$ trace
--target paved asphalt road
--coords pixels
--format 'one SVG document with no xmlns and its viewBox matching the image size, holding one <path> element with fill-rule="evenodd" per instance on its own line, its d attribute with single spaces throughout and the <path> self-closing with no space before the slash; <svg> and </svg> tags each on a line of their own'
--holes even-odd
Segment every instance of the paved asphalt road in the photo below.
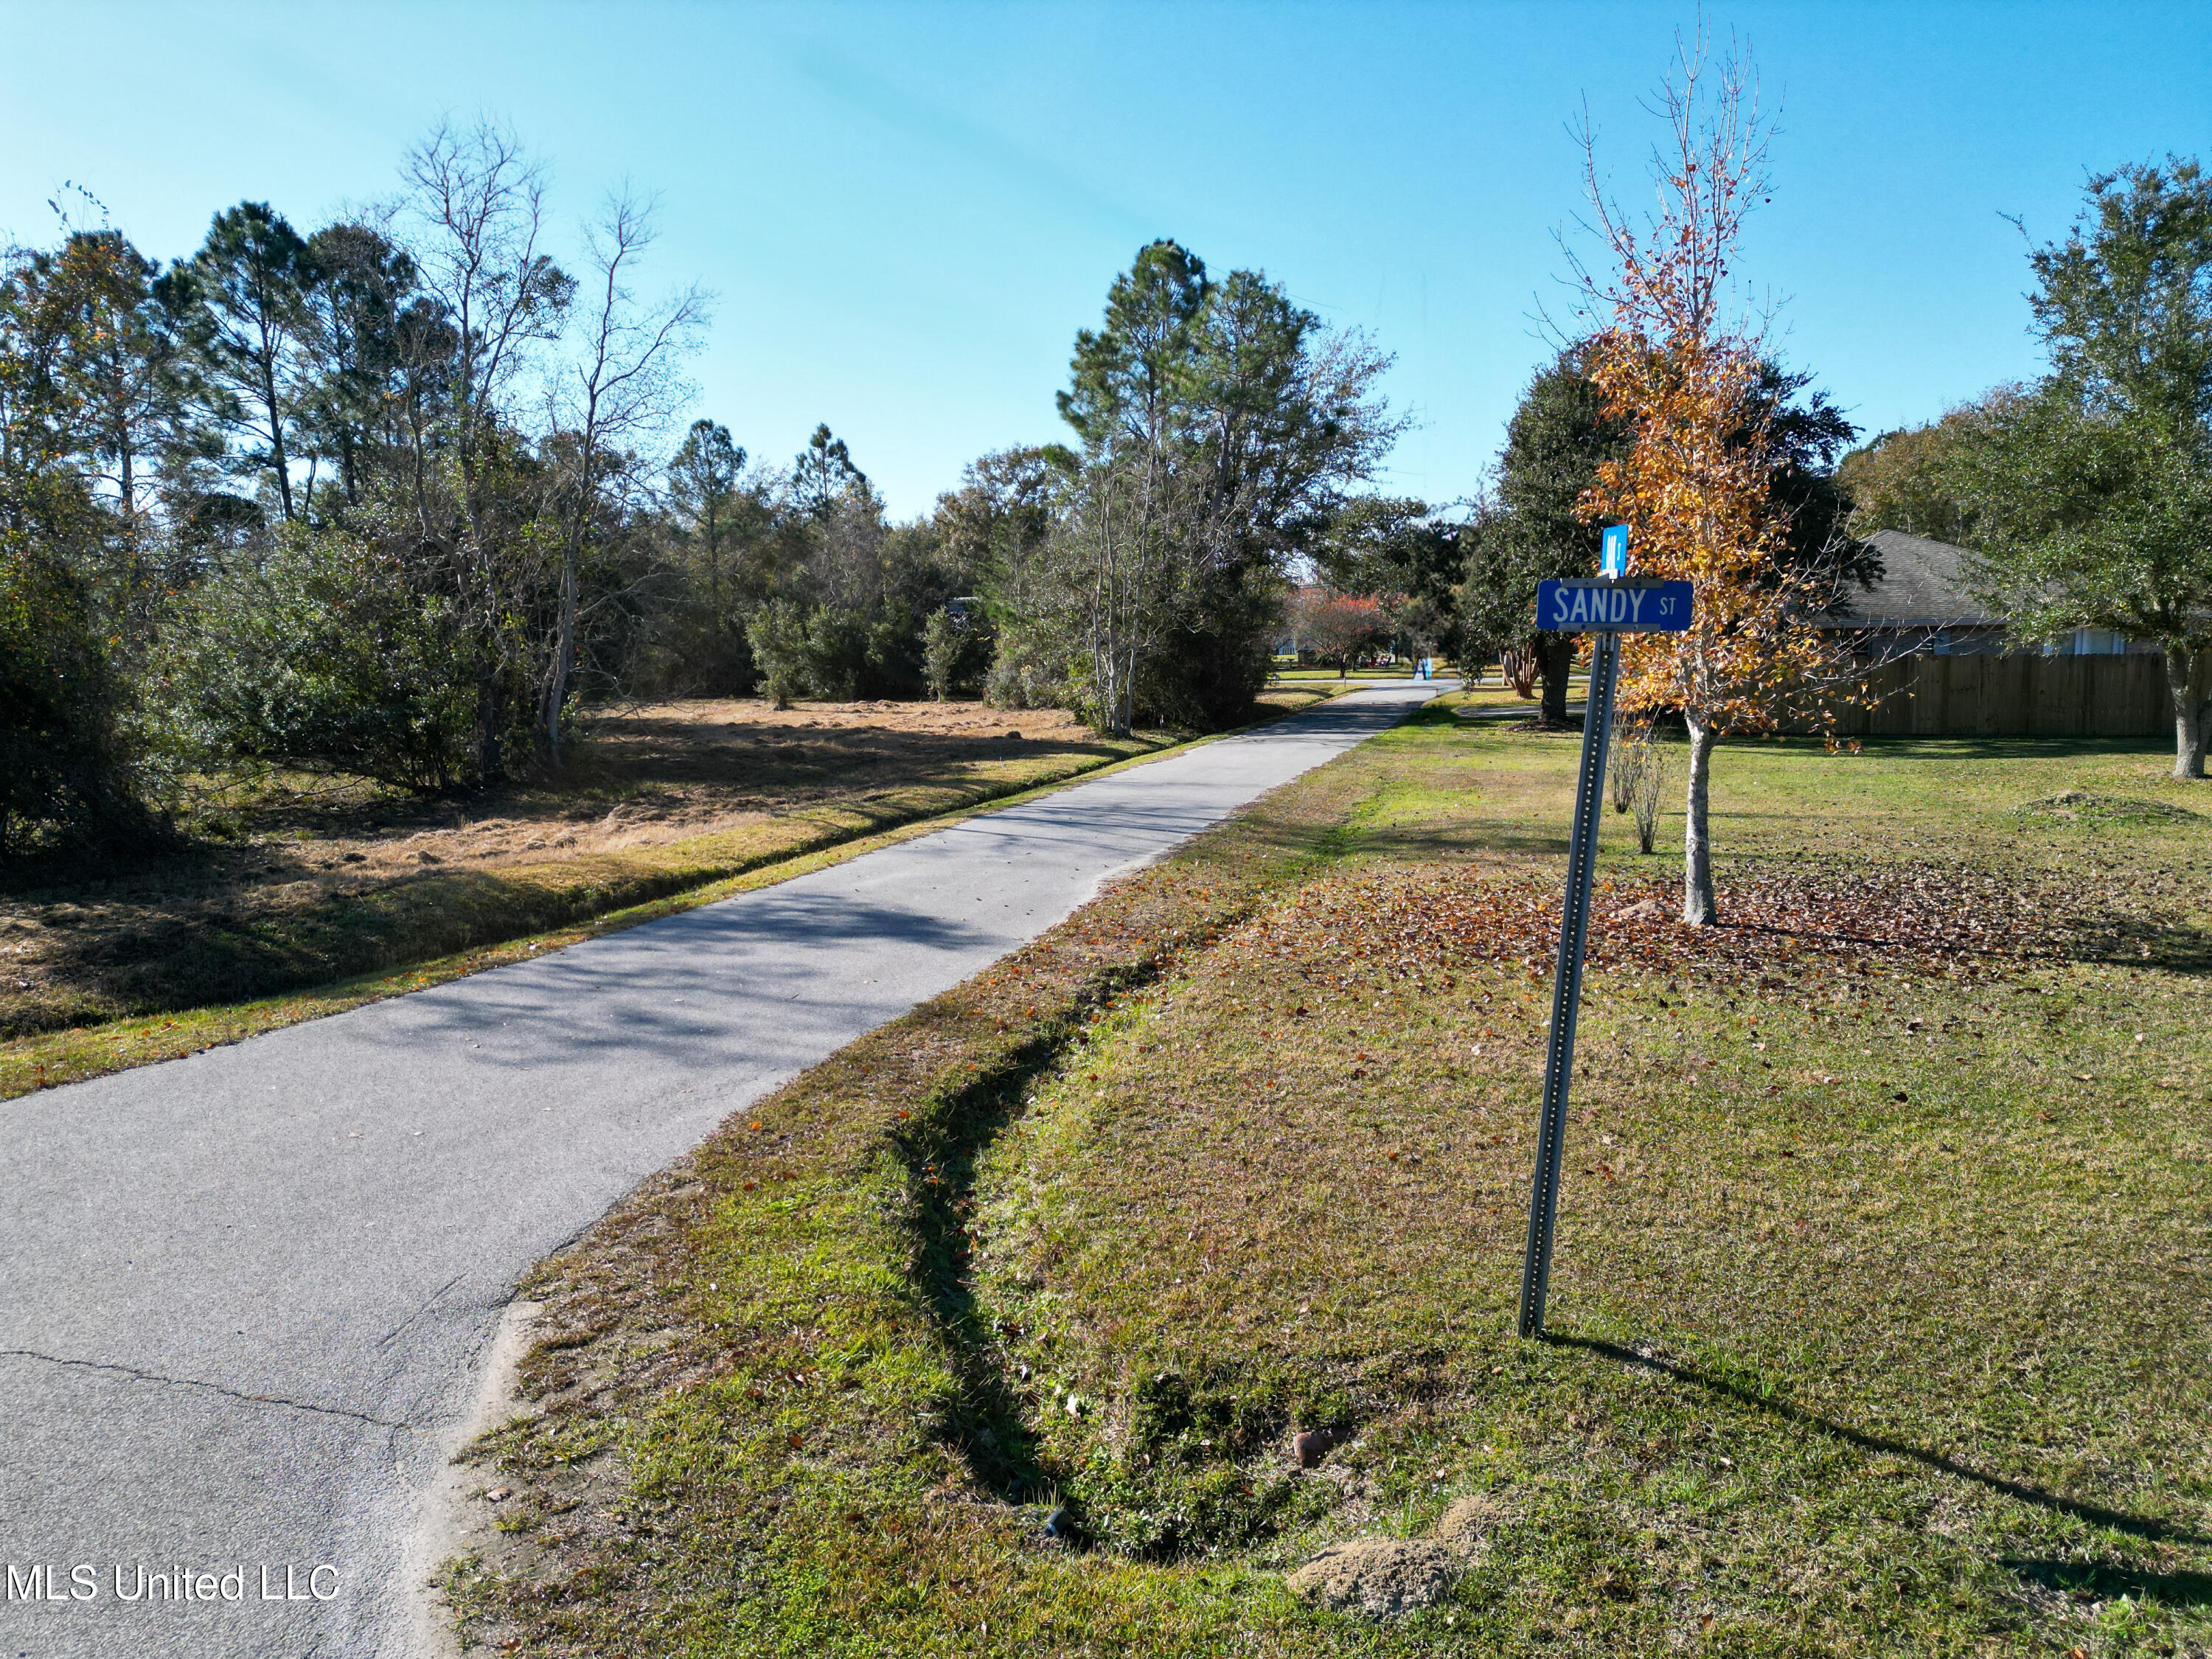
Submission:
<svg viewBox="0 0 2212 1659">
<path fill-rule="evenodd" d="M 10 1571 L 0 1611 L 0 1656 L 395 1656 L 414 1645 L 399 1552 L 457 1426 L 486 1344 L 517 1277 L 732 1111 L 1060 921 L 1114 874 L 1133 867 L 1386 726 L 1449 683 L 1370 690 L 1291 719 L 569 950 L 192 1056 L 0 1105 L 0 1557 Z"/>
</svg>

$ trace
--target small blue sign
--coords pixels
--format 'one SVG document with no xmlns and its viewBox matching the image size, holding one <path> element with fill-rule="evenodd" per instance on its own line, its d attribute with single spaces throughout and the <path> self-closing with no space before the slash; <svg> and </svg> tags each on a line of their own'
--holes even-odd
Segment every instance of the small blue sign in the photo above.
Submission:
<svg viewBox="0 0 2212 1659">
<path fill-rule="evenodd" d="M 1687 581 L 1547 580 L 1539 583 L 1536 627 L 1545 631 L 1602 632 L 1685 631 L 1691 623 L 1692 585 Z"/>
<path fill-rule="evenodd" d="M 1627 575 L 1628 526 L 1624 523 L 1605 526 L 1602 532 L 1601 571 L 1604 577 L 1617 580 Z"/>
</svg>

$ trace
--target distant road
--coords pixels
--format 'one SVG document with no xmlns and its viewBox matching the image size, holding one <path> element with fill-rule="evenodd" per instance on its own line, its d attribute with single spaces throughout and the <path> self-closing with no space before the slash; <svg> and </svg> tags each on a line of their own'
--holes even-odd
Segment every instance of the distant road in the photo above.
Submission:
<svg viewBox="0 0 2212 1659">
<path fill-rule="evenodd" d="M 169 1062 L 0 1104 L 0 1553 L 10 1572 L 0 1612 L 0 1655 L 358 1659 L 408 1650 L 411 1595 L 399 1558 L 420 1495 L 448 1451 L 487 1340 L 519 1276 L 735 1111 L 848 1042 L 945 989 L 1065 918 L 1101 885 L 1380 731 L 1453 683 L 1403 683 L 1362 691 L 1256 732 L 1158 760 L 785 882 L 520 963 Z"/>
</svg>

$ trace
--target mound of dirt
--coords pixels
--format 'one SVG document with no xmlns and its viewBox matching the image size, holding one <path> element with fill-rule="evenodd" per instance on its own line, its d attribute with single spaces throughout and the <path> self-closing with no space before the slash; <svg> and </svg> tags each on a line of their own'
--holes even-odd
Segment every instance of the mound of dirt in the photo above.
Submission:
<svg viewBox="0 0 2212 1659">
<path fill-rule="evenodd" d="M 1304 1601 L 1340 1612 L 1356 1612 L 1376 1619 L 1393 1617 L 1437 1603 L 1448 1593 L 1497 1520 L 1496 1511 L 1486 1498 L 1462 1498 L 1448 1510 L 1430 1538 L 1409 1540 L 1373 1536 L 1355 1539 L 1328 1547 L 1285 1577 L 1285 1586 Z"/>
<path fill-rule="evenodd" d="M 1286 1587 L 1303 1599 L 1335 1611 L 1360 1613 L 1373 1618 L 1390 1617 L 1435 1604 L 1449 1590 L 1462 1564 L 1458 1553 L 1430 1540 L 1368 1537 L 1329 1547 L 1285 1577 Z"/>
<path fill-rule="evenodd" d="M 2148 799 L 2099 795 L 2087 792 L 2070 790 L 2024 804 L 2019 810 L 2025 814 L 2095 823 L 2167 823 L 2193 822 L 2201 816 L 2189 809 Z"/>
</svg>

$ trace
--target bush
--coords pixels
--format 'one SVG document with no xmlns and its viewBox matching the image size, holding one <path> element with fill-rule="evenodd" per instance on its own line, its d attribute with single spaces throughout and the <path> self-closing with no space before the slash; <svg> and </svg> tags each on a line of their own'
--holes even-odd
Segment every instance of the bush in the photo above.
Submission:
<svg viewBox="0 0 2212 1659">
<path fill-rule="evenodd" d="M 921 642 L 911 610 L 894 598 L 886 595 L 865 606 L 817 605 L 807 619 L 805 678 L 810 692 L 836 702 L 881 697 L 904 698 L 918 696 L 923 686 Z"/>
<path fill-rule="evenodd" d="M 139 845 L 161 836 L 161 826 L 139 798 L 117 726 L 121 694 L 91 617 L 83 586 L 58 562 L 13 538 L 0 538 L 0 858 L 52 845 Z"/>
<path fill-rule="evenodd" d="M 1045 644 L 1033 629 L 1018 626 L 999 631 L 983 688 L 985 700 L 995 708 L 1078 708 L 1081 702 L 1080 690 L 1065 655 L 1042 648 Z"/>
<path fill-rule="evenodd" d="M 979 614 L 959 614 L 946 607 L 933 611 L 924 626 L 921 638 L 924 680 L 931 696 L 939 701 L 958 695 L 973 695 L 981 690 L 994 662 L 993 630 Z"/>
<path fill-rule="evenodd" d="M 641 696 L 742 696 L 753 692 L 761 679 L 761 672 L 750 648 L 744 618 L 718 617 L 702 605 L 679 605 L 652 620 L 651 634 L 639 654 L 629 686 Z"/>
<path fill-rule="evenodd" d="M 922 645 L 908 607 L 888 596 L 864 607 L 818 605 L 805 612 L 788 599 L 774 600 L 757 610 L 747 623 L 746 637 L 762 678 L 761 690 L 777 708 L 787 708 L 792 699 L 803 695 L 837 701 L 917 696 L 923 685 Z"/>
<path fill-rule="evenodd" d="M 1224 583 L 1223 591 L 1193 603 L 1163 627 L 1136 663 L 1131 710 L 1137 724 L 1194 731 L 1219 730 L 1245 722 L 1273 671 L 1273 647 L 1279 623 L 1279 607 L 1272 594 Z M 1113 722 L 1095 684 L 1091 655 L 1066 617 L 1048 611 L 1018 621 L 998 631 L 985 688 L 988 701 L 1001 708 L 1067 708 L 1102 731 Z"/>
<path fill-rule="evenodd" d="M 1184 600 L 1178 624 L 1164 630 L 1159 642 L 1139 664 L 1135 701 L 1153 724 L 1198 732 L 1218 730 L 1244 723 L 1273 670 L 1273 645 L 1282 625 L 1282 605 L 1273 579 L 1255 571 L 1223 573 Z"/>
<path fill-rule="evenodd" d="M 950 612 L 941 609 L 932 613 L 925 623 L 922 634 L 923 676 L 933 700 L 942 702 L 950 697 L 963 642 L 963 630 Z"/>
<path fill-rule="evenodd" d="M 793 699 L 807 690 L 808 632 L 805 617 L 792 601 L 777 599 L 759 608 L 746 623 L 746 639 L 761 676 L 761 691 L 777 710 L 788 708 Z"/>
<path fill-rule="evenodd" d="M 1137 703 L 1154 725 L 1186 730 L 1216 731 L 1244 723 L 1273 671 L 1272 629 L 1233 625 L 1222 631 L 1173 635 L 1140 668 Z"/>
<path fill-rule="evenodd" d="M 1668 752 L 1660 745 L 1654 723 L 1644 720 L 1625 729 L 1614 752 L 1608 778 L 1612 804 L 1616 813 L 1633 812 L 1641 854 L 1650 854 L 1655 851 L 1658 813 L 1667 785 Z"/>
<path fill-rule="evenodd" d="M 477 722 L 483 708 L 485 654 L 443 596 L 416 591 L 397 561 L 350 535 L 329 532 L 283 536 L 259 564 L 218 577 L 193 598 L 167 635 L 170 643 L 151 675 L 150 700 L 185 759 L 201 763 L 254 760 L 352 772 L 422 793 L 479 782 Z M 511 744 L 527 744 L 528 687 L 507 684 L 488 703 L 509 713 Z"/>
</svg>

